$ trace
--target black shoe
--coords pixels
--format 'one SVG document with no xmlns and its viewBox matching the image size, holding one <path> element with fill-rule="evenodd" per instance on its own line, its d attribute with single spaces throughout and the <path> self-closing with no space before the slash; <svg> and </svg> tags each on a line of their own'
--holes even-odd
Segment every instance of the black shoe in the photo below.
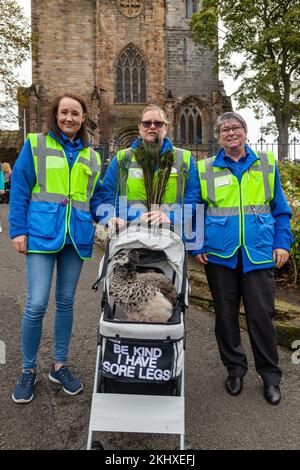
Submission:
<svg viewBox="0 0 300 470">
<path fill-rule="evenodd" d="M 264 385 L 264 396 L 265 398 L 270 404 L 275 405 L 279 404 L 279 403 L 281 399 L 281 393 L 279 385 Z"/>
<path fill-rule="evenodd" d="M 239 395 L 242 390 L 243 383 L 243 379 L 242 377 L 238 377 L 228 376 L 228 377 L 225 384 L 227 392 L 230 394 L 234 396 Z"/>
</svg>

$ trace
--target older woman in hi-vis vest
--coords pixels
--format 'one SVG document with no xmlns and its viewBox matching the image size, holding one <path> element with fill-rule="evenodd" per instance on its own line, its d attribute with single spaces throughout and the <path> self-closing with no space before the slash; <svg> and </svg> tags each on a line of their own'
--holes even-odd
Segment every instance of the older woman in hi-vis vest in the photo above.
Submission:
<svg viewBox="0 0 300 470">
<path fill-rule="evenodd" d="M 282 373 L 278 365 L 278 356 L 274 320 L 274 266 L 280 268 L 288 261 L 290 248 L 293 240 L 290 227 L 291 211 L 282 190 L 280 179 L 274 156 L 271 152 L 255 152 L 246 144 L 247 136 L 247 124 L 240 114 L 228 111 L 217 119 L 215 129 L 219 142 L 220 149 L 216 156 L 197 162 L 201 190 L 197 202 L 205 203 L 205 228 L 204 247 L 193 252 L 196 262 L 204 265 L 213 300 L 216 317 L 215 332 L 221 358 L 228 372 L 225 389 L 232 395 L 238 395 L 242 389 L 244 377 L 247 371 L 247 359 L 241 341 L 239 325 L 239 314 L 240 300 L 243 300 L 250 339 L 254 357 L 256 370 L 263 380 L 264 398 L 273 405 L 279 404 L 281 398 L 280 383 Z"/>
<path fill-rule="evenodd" d="M 140 121 L 138 125 L 139 137 L 126 149 L 120 150 L 112 160 L 107 170 L 101 186 L 101 195 L 103 202 L 108 206 L 115 208 L 115 215 L 111 214 L 108 223 L 109 229 L 115 225 L 122 227 L 125 223 L 124 218 L 128 222 L 139 219 L 150 224 L 172 223 L 176 226 L 179 219 L 183 203 L 193 205 L 199 191 L 199 183 L 195 163 L 190 151 L 175 147 L 167 136 L 168 128 L 168 121 L 165 111 L 157 105 L 148 105 L 142 112 Z M 177 206 L 179 215 L 178 220 L 170 208 Z M 122 211 L 120 202 L 124 197 L 126 206 Z"/>
<path fill-rule="evenodd" d="M 12 177 L 10 207 L 10 234 L 13 246 L 18 252 L 26 254 L 26 263 L 28 278 L 28 296 L 22 323 L 22 363 L 23 369 L 12 395 L 13 402 L 26 404 L 32 400 L 37 373 L 37 357 L 42 331 L 42 324 L 48 303 L 55 264 L 57 268 L 56 290 L 55 294 L 56 308 L 54 327 L 54 354 L 53 363 L 48 377 L 51 381 L 62 385 L 64 391 L 70 395 L 75 395 L 83 389 L 81 381 L 72 374 L 67 366 L 68 352 L 72 329 L 74 296 L 84 259 L 90 258 L 92 253 L 94 230 L 92 218 L 97 219 L 96 212 L 100 202 L 99 190 L 100 160 L 99 154 L 89 147 L 86 125 L 87 107 L 82 97 L 72 93 L 66 93 L 55 98 L 51 110 L 48 131 L 44 134 L 29 134 L 27 139 L 13 169 Z"/>
</svg>

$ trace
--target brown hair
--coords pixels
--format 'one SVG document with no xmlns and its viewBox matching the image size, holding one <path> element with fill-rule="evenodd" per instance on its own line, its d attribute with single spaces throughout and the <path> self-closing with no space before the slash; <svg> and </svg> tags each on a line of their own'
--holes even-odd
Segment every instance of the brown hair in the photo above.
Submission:
<svg viewBox="0 0 300 470">
<path fill-rule="evenodd" d="M 73 99 L 79 102 L 82 107 L 83 112 L 86 116 L 85 120 L 82 124 L 78 132 L 77 133 L 76 138 L 81 138 L 84 147 L 89 147 L 89 139 L 87 130 L 86 126 L 87 114 L 87 106 L 83 97 L 78 94 L 66 92 L 55 97 L 53 102 L 49 113 L 48 130 L 52 131 L 59 140 L 60 136 L 60 130 L 57 123 L 57 118 L 56 118 L 60 101 L 65 97 Z"/>
<path fill-rule="evenodd" d="M 2 165 L 2 169 L 3 173 L 11 173 L 11 171 L 12 171 L 9 163 L 7 162 L 3 162 Z"/>
</svg>

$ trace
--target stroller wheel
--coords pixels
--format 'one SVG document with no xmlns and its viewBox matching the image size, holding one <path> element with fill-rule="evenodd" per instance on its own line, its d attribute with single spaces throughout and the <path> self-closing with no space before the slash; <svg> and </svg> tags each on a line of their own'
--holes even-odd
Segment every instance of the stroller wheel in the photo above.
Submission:
<svg viewBox="0 0 300 470">
<path fill-rule="evenodd" d="M 104 448 L 100 441 L 93 441 L 92 444 L 91 449 L 94 450 L 103 451 L 104 449 Z"/>
</svg>

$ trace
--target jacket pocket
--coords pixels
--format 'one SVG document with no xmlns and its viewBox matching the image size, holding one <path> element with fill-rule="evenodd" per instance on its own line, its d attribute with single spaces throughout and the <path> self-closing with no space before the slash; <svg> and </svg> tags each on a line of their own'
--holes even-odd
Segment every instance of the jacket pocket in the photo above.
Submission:
<svg viewBox="0 0 300 470">
<path fill-rule="evenodd" d="M 178 174 L 176 173 L 170 173 L 164 194 L 162 200 L 163 203 L 175 203 L 176 201 L 177 192 L 178 178 Z"/>
<path fill-rule="evenodd" d="M 30 204 L 28 215 L 28 233 L 33 236 L 38 237 L 52 239 L 57 236 L 57 221 L 58 205 L 53 203 L 47 202 L 38 202 Z"/>
<path fill-rule="evenodd" d="M 268 246 L 273 247 L 274 236 L 275 232 L 275 225 L 276 221 L 271 214 L 258 214 L 256 218 L 257 235 L 256 240 L 256 247 L 261 247 Z"/>
<path fill-rule="evenodd" d="M 86 195 L 89 182 L 90 179 L 92 175 L 92 172 L 90 168 L 86 165 L 81 162 L 78 163 L 77 171 L 72 173 L 71 182 L 71 191 L 75 197 L 79 195 L 84 196 L 84 200 L 86 199 Z"/>
<path fill-rule="evenodd" d="M 90 213 L 84 211 L 76 210 L 74 215 L 74 219 L 75 227 L 74 225 L 75 237 L 75 242 L 80 245 L 89 245 L 93 244 L 94 234 L 94 228 L 92 219 Z"/>
<path fill-rule="evenodd" d="M 224 249 L 225 245 L 224 240 L 225 242 L 225 235 L 224 230 L 228 217 L 226 216 L 222 217 L 208 216 L 205 221 L 205 245 L 208 249 L 208 250 L 212 249 L 220 251 Z"/>
</svg>

